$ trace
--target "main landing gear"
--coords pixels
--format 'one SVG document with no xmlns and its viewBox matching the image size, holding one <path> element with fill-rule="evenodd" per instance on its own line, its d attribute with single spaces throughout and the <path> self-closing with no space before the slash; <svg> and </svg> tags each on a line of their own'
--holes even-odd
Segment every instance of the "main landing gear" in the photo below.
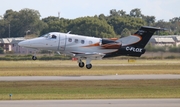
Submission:
<svg viewBox="0 0 180 107">
<path fill-rule="evenodd" d="M 92 68 L 92 64 L 87 64 L 86 67 L 87 69 L 91 69 Z"/>
<path fill-rule="evenodd" d="M 86 61 L 86 67 L 87 69 L 91 69 L 92 68 L 92 64 L 90 63 L 91 59 L 87 58 Z M 84 61 L 83 63 L 81 59 L 79 61 L 78 59 L 79 67 L 82 68 L 83 68 L 85 64 L 84 65 Z"/>
</svg>

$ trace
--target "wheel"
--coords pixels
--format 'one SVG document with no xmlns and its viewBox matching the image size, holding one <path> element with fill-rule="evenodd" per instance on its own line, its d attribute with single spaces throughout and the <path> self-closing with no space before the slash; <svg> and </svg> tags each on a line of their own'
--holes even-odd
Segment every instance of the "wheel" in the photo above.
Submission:
<svg viewBox="0 0 180 107">
<path fill-rule="evenodd" d="M 37 57 L 36 56 L 32 56 L 32 60 L 37 60 Z"/>
<path fill-rule="evenodd" d="M 84 67 L 84 62 L 79 62 L 79 67 L 82 68 Z"/>
<path fill-rule="evenodd" d="M 87 64 L 86 67 L 87 69 L 91 69 L 92 68 L 92 64 Z"/>
</svg>

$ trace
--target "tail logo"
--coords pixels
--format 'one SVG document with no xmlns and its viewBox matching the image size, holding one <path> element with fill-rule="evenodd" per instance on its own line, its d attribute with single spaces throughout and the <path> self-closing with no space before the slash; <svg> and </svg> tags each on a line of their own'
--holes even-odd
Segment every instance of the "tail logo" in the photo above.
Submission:
<svg viewBox="0 0 180 107">
<path fill-rule="evenodd" d="M 140 53 L 142 52 L 142 48 L 138 48 L 130 47 L 126 47 L 126 51 L 128 51 Z"/>
</svg>

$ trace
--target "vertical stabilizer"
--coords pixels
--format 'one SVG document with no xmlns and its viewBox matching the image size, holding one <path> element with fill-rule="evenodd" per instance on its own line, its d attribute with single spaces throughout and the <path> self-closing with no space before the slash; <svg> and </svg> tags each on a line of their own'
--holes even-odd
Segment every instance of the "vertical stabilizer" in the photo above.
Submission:
<svg viewBox="0 0 180 107">
<path fill-rule="evenodd" d="M 144 48 L 152 36 L 155 32 L 155 31 L 160 30 L 162 29 L 155 27 L 144 26 L 142 27 L 135 33 L 133 35 L 122 38 L 121 38 L 117 41 L 122 42 L 122 46 L 129 46 L 141 48 Z"/>
</svg>

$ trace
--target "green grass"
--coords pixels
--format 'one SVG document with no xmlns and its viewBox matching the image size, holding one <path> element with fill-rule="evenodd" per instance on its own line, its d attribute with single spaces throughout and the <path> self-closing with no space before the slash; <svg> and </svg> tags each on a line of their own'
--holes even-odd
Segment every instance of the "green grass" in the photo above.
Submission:
<svg viewBox="0 0 180 107">
<path fill-rule="evenodd" d="M 48 99 L 108 99 L 131 98 L 180 98 L 180 80 L 115 80 L 111 81 L 34 81 L 4 82 L 0 82 L 0 100 L 9 100 L 9 94 L 13 94 L 12 98 L 13 100 Z M 106 75 L 125 74 L 180 74 L 180 60 L 137 60 L 134 62 L 129 62 L 126 60 L 102 60 L 92 61 L 93 67 L 90 71 L 85 68 L 78 68 L 76 61 L 59 61 L 0 61 L 0 76 L 43 76 L 76 75 Z"/>
<path fill-rule="evenodd" d="M 77 63 L 76 61 L 66 60 L 62 60 L 56 61 L 58 60 L 54 61 L 0 61 L 0 76 L 52 76 L 71 75 L 111 75 L 120 74 L 118 75 L 127 74 L 180 74 L 180 60 L 137 60 L 134 62 L 129 62 L 126 60 L 94 60 L 92 61 L 93 67 L 92 69 L 88 70 L 85 68 L 79 68 Z"/>
<path fill-rule="evenodd" d="M 25 100 L 46 99 L 111 99 L 132 98 L 180 98 L 180 80 L 114 80 L 112 81 L 41 81 L 13 82 L 0 82 L 0 100 L 8 100 L 9 98 L 9 94 L 12 94 L 12 99 L 15 100 Z"/>
</svg>

